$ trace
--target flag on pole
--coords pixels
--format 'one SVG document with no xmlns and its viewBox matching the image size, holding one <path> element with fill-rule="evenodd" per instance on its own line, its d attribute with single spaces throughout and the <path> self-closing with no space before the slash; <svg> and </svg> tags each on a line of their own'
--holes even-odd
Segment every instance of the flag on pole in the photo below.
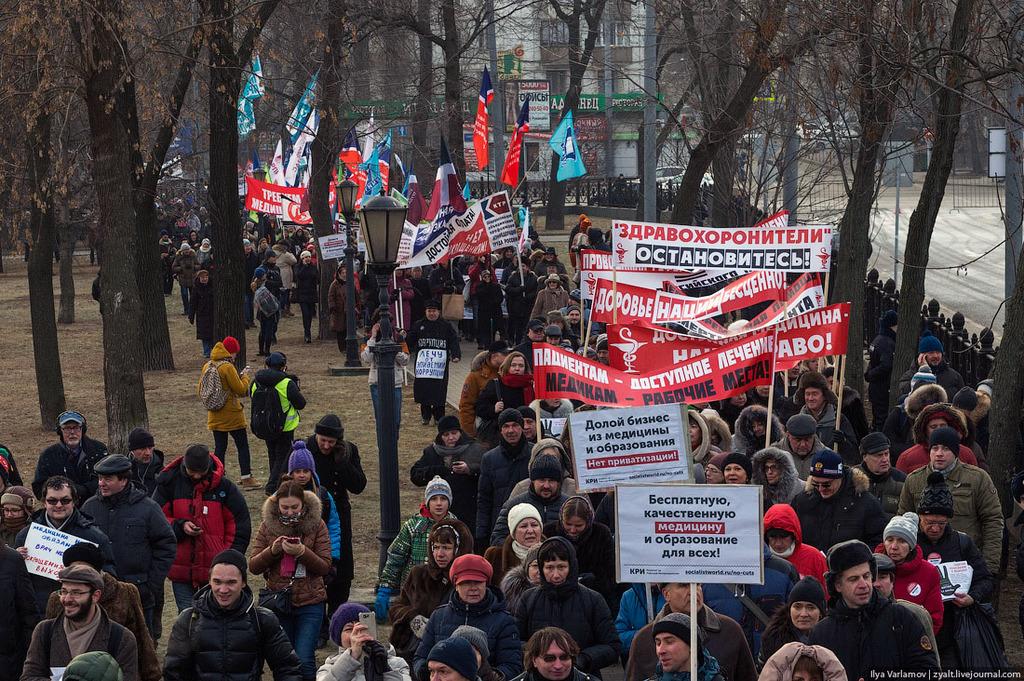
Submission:
<svg viewBox="0 0 1024 681">
<path fill-rule="evenodd" d="M 381 184 L 385 194 L 389 188 L 389 181 L 392 152 L 391 144 L 392 142 L 392 134 L 390 129 L 388 129 L 384 139 L 377 145 L 378 163 L 378 172 L 381 179 Z"/>
<path fill-rule="evenodd" d="M 410 165 L 404 193 L 408 201 L 409 208 L 406 220 L 414 225 L 418 225 L 423 218 L 427 208 L 427 206 L 419 186 L 418 180 L 414 171 Z"/>
<path fill-rule="evenodd" d="M 368 159 L 359 166 L 360 170 L 365 174 L 365 186 L 363 196 L 375 196 L 381 193 L 383 188 L 380 159 L 380 145 L 375 145 L 372 150 Z"/>
<path fill-rule="evenodd" d="M 471 198 L 471 191 L 469 182 L 467 181 L 463 188 L 462 195 L 464 200 L 468 202 Z"/>
<path fill-rule="evenodd" d="M 339 154 L 339 160 L 346 165 L 353 174 L 355 170 L 362 161 L 355 129 L 351 127 L 347 132 L 342 148 Z"/>
<path fill-rule="evenodd" d="M 529 209 L 526 205 L 518 207 L 518 212 L 521 231 L 519 239 L 518 249 L 521 254 L 529 237 L 530 227 L 530 214 Z"/>
<path fill-rule="evenodd" d="M 292 111 L 286 126 L 288 132 L 291 138 L 291 142 L 294 144 L 302 133 L 306 130 L 308 122 L 312 114 L 313 110 L 318 73 L 318 71 L 313 74 L 308 82 L 302 95 Z"/>
<path fill-rule="evenodd" d="M 573 113 L 570 109 L 559 124 L 549 140 L 549 146 L 559 158 L 557 173 L 557 180 L 560 182 L 586 175 L 586 170 L 578 148 L 573 122 Z"/>
<path fill-rule="evenodd" d="M 488 167 L 489 159 L 489 115 L 487 107 L 493 99 L 494 93 L 488 68 L 484 66 L 481 87 L 479 95 L 473 133 L 473 144 L 476 154 L 478 168 L 482 170 Z"/>
<path fill-rule="evenodd" d="M 466 203 L 461 193 L 457 175 L 447 145 L 442 136 L 439 163 L 435 178 L 435 182 L 431 197 L 430 203 L 423 218 L 428 221 L 435 221 L 439 213 L 444 213 L 441 219 L 446 220 L 452 214 L 465 212 L 466 208 Z"/>
<path fill-rule="evenodd" d="M 258 54 L 254 54 L 251 66 L 251 72 L 239 97 L 237 108 L 237 122 L 239 139 L 244 140 L 250 133 L 254 131 L 256 126 L 253 106 L 255 101 L 263 97 L 265 92 L 261 62 Z"/>
<path fill-rule="evenodd" d="M 525 133 L 529 131 L 529 95 L 527 95 L 522 104 L 512 136 L 502 172 L 500 181 L 513 188 L 518 185 L 520 170 L 520 163 L 522 144 Z"/>
</svg>

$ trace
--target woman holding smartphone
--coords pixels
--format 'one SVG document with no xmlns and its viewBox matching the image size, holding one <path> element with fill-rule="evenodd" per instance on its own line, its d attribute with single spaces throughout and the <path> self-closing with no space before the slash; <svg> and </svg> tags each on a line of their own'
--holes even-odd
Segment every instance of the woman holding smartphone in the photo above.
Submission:
<svg viewBox="0 0 1024 681">
<path fill-rule="evenodd" d="M 250 572 L 264 574 L 269 590 L 291 588 L 291 614 L 278 614 L 281 625 L 292 644 L 301 663 L 303 681 L 312 681 L 316 676 L 315 650 L 327 596 L 323 578 L 331 568 L 331 544 L 328 530 L 321 517 L 321 502 L 315 493 L 304 490 L 298 482 L 289 480 L 281 484 L 276 493 L 265 500 L 262 511 L 262 521 L 253 544 L 249 565 Z"/>
</svg>

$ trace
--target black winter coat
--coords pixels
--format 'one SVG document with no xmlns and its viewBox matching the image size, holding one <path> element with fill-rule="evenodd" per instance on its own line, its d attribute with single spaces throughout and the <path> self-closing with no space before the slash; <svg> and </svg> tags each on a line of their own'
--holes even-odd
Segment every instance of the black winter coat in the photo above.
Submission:
<svg viewBox="0 0 1024 681">
<path fill-rule="evenodd" d="M 266 272 L 264 281 L 264 285 L 276 296 L 280 295 L 283 285 L 281 273 L 279 268 L 276 264 L 272 266 L 265 262 L 262 266 Z"/>
<path fill-rule="evenodd" d="M 164 681 L 259 681 L 262 677 L 264 662 L 269 664 L 275 681 L 302 681 L 300 663 L 276 616 L 271 611 L 255 606 L 252 591 L 246 586 L 234 607 L 226 610 L 218 606 L 207 585 L 196 596 L 193 607 L 186 609 L 179 614 L 171 632 L 164 663 Z"/>
<path fill-rule="evenodd" d="M 938 670 L 935 654 L 930 648 L 930 643 L 917 617 L 906 608 L 881 597 L 877 591 L 872 591 L 870 602 L 862 608 L 850 609 L 841 598 L 829 610 L 829 614 L 815 626 L 810 635 L 809 645 L 823 645 L 835 654 L 846 671 L 848 679 L 870 679 L 872 671 L 888 670 L 917 671 Z"/>
<path fill-rule="evenodd" d="M 945 358 L 936 366 L 930 367 L 936 378 L 936 383 L 945 389 L 947 395 L 950 400 L 959 390 L 965 386 L 965 382 L 960 374 L 948 364 Z M 900 377 L 899 390 L 901 395 L 905 395 L 910 393 L 910 385 L 913 377 L 917 372 L 920 366 L 916 365 L 909 369 Z"/>
<path fill-rule="evenodd" d="M 190 304 L 189 321 L 195 325 L 197 339 L 211 342 L 215 340 L 215 301 L 212 283 L 202 284 L 197 280 L 192 289 Z"/>
<path fill-rule="evenodd" d="M 476 403 L 476 414 L 482 421 L 496 421 L 499 415 L 495 410 L 495 405 L 500 401 L 504 402 L 504 409 L 516 409 L 527 404 L 524 397 L 524 387 L 512 387 L 502 382 L 502 376 L 490 380 L 480 393 Z"/>
<path fill-rule="evenodd" d="M 795 498 L 791 504 L 800 520 L 803 531 L 803 543 L 808 544 L 824 552 L 837 543 L 856 538 L 871 547 L 881 542 L 886 522 L 886 517 L 878 500 L 869 491 L 869 480 L 860 470 L 846 468 L 840 490 L 828 499 L 823 499 L 818 492 L 809 486 Z"/>
<path fill-rule="evenodd" d="M 158 594 L 162 594 L 164 582 L 177 553 L 177 542 L 173 531 L 160 506 L 143 491 L 130 484 L 122 493 L 108 497 L 94 496 L 83 504 L 82 511 L 93 518 L 93 522 L 110 538 L 119 580 L 133 584 L 138 588 L 144 609 L 155 604 Z"/>
<path fill-rule="evenodd" d="M 411 326 L 406 338 L 411 356 L 423 349 L 443 350 L 447 353 L 445 371 L 442 379 L 424 378 L 416 378 L 413 387 L 414 400 L 419 404 L 442 405 L 446 403 L 449 378 L 450 361 L 454 358 L 461 358 L 461 346 L 455 331 L 449 322 L 439 319 L 432 321 L 422 317 Z M 463 516 L 456 514 L 459 518 L 464 520 Z"/>
<path fill-rule="evenodd" d="M 479 443 L 462 432 L 459 442 L 453 447 L 449 448 L 444 446 L 439 434 L 433 443 L 424 448 L 421 457 L 410 469 L 410 478 L 413 484 L 419 487 L 425 487 L 434 476 L 440 476 L 451 486 L 454 499 L 449 510 L 470 529 L 475 527 L 477 508 L 477 493 L 483 450 Z M 451 469 L 452 464 L 463 460 L 470 469 L 470 474 L 456 474 Z"/>
<path fill-rule="evenodd" d="M 304 264 L 300 263 L 294 267 L 294 277 L 295 289 L 291 295 L 291 301 L 297 303 L 315 303 L 319 302 L 318 291 L 320 276 L 318 267 L 312 264 Z"/>
<path fill-rule="evenodd" d="M 504 293 L 499 284 L 493 281 L 486 283 L 481 281 L 477 284 L 476 295 L 479 316 L 478 321 L 478 326 L 484 322 L 493 322 L 496 330 L 503 317 L 501 309 L 501 304 L 504 298 Z"/>
<path fill-rule="evenodd" d="M 889 387 L 893 366 L 893 360 L 896 347 L 896 340 L 895 333 L 891 328 L 882 327 L 869 346 L 869 362 L 865 374 L 865 379 L 868 383 L 868 397 L 871 402 L 889 402 Z"/>
<path fill-rule="evenodd" d="M 40 618 L 31 582 L 24 561 L 16 551 L 4 545 L 0 547 L 0 610 L 6 614 L 0 620 L 0 681 L 15 681 L 19 678 L 32 633 Z"/>
<path fill-rule="evenodd" d="M 74 483 L 78 500 L 83 501 L 94 495 L 97 490 L 97 480 L 93 470 L 94 465 L 108 453 L 106 443 L 87 437 L 84 433 L 80 444 L 81 453 L 75 460 L 62 440 L 46 448 L 40 455 L 31 486 L 34 494 L 38 498 L 43 498 L 43 486 L 48 478 L 58 475 L 66 476 Z"/>
<path fill-rule="evenodd" d="M 147 464 L 133 458 L 132 479 L 132 483 L 140 489 L 144 489 L 147 495 L 151 497 L 156 487 L 156 477 L 164 467 L 164 455 L 162 451 L 154 448 L 151 461 Z"/>
<path fill-rule="evenodd" d="M 499 445 L 484 454 L 481 466 L 477 497 L 476 527 L 474 536 L 480 547 L 488 546 L 491 533 L 502 506 L 509 496 L 513 487 L 521 480 L 528 478 L 528 471 L 530 452 L 524 436 L 516 446 L 511 446 L 503 440 Z"/>
<path fill-rule="evenodd" d="M 560 520 L 543 525 L 545 538 L 561 537 L 571 544 L 575 550 L 578 570 L 577 575 L 580 583 L 600 594 L 605 600 L 610 612 L 616 612 L 621 593 L 616 584 L 615 563 L 615 543 L 609 528 L 597 522 L 592 522 L 574 542 L 565 531 Z"/>
<path fill-rule="evenodd" d="M 337 579 L 350 584 L 354 576 L 352 517 L 349 493 L 360 494 L 365 489 L 367 482 L 366 476 L 362 468 L 358 448 L 355 444 L 340 438 L 332 450 L 326 453 L 320 451 L 315 434 L 306 439 L 306 445 L 315 462 L 320 483 L 332 496 L 336 505 L 341 525 L 341 558 L 337 568 L 338 572 Z"/>
<path fill-rule="evenodd" d="M 560 491 L 553 499 L 546 500 L 537 495 L 534 491 L 531 484 L 527 491 L 510 497 L 501 508 L 490 537 L 490 546 L 501 546 L 510 534 L 510 529 L 508 525 L 508 513 L 515 506 L 521 503 L 528 503 L 534 506 L 541 515 L 542 527 L 558 524 L 561 508 L 568 497 Z M 545 534 L 548 538 L 553 535 Z"/>
<path fill-rule="evenodd" d="M 535 302 L 538 291 L 538 280 L 535 274 L 529 272 L 524 276 L 520 271 L 512 273 L 508 278 L 505 291 L 508 311 L 510 317 L 525 318 L 529 316 Z"/>
<path fill-rule="evenodd" d="M 572 545 L 563 537 L 554 537 L 544 542 L 562 542 L 570 547 L 569 573 L 565 582 L 556 586 L 547 582 L 541 565 L 540 584 L 527 590 L 520 600 L 515 614 L 519 624 L 520 637 L 525 641 L 535 632 L 542 628 L 551 626 L 563 629 L 571 635 L 581 649 L 576 664 L 582 671 L 600 678 L 600 669 L 618 662 L 621 650 L 621 644 L 605 599 L 600 594 L 578 583 L 579 567 Z"/>
</svg>

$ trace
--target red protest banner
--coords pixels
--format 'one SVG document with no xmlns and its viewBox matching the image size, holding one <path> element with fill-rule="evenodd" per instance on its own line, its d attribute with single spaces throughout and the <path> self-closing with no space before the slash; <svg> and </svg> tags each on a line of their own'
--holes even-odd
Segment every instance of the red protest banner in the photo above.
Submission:
<svg viewBox="0 0 1024 681">
<path fill-rule="evenodd" d="M 653 314 L 657 290 L 623 283 L 614 284 L 610 279 L 598 278 L 594 289 L 591 315 L 594 322 L 631 324 L 642 322 L 648 323 Z"/>
<path fill-rule="evenodd" d="M 731 282 L 711 295 L 700 297 L 693 297 L 665 291 L 657 291 L 655 299 L 654 310 L 650 321 L 655 324 L 700 320 L 748 307 L 756 304 L 783 299 L 786 286 L 784 273 L 760 270 L 743 276 Z"/>
<path fill-rule="evenodd" d="M 776 336 L 773 331 L 749 336 L 725 344 L 716 349 L 665 369 L 636 375 L 608 367 L 547 344 L 534 344 L 534 384 L 537 397 L 574 399 L 601 406 L 634 406 L 676 403 L 700 403 L 723 399 L 757 386 L 770 384 Z"/>
<path fill-rule="evenodd" d="M 781 371 L 790 368 L 802 360 L 831 355 L 845 355 L 847 351 L 847 344 L 850 310 L 850 303 L 840 303 L 799 315 L 785 320 L 778 325 L 777 358 L 776 369 Z"/>
<path fill-rule="evenodd" d="M 285 198 L 296 204 L 301 203 L 303 197 L 306 192 L 306 188 L 277 185 L 259 180 L 250 176 L 246 176 L 246 199 L 245 208 L 249 211 L 255 211 L 278 216 L 283 215 L 282 198 Z"/>
</svg>

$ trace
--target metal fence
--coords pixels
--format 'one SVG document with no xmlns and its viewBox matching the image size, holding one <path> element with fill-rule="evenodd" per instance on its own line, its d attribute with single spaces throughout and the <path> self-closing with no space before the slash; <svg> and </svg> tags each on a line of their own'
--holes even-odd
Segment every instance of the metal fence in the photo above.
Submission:
<svg viewBox="0 0 1024 681">
<path fill-rule="evenodd" d="M 640 198 L 638 178 L 586 178 L 566 183 L 565 207 L 575 206 L 582 207 L 592 206 L 624 208 L 637 208 Z M 525 196 L 532 206 L 547 206 L 549 185 L 547 181 L 527 181 L 519 189 L 519 196 Z M 676 182 L 657 182 L 657 206 L 660 211 L 669 210 L 672 206 L 680 183 Z M 491 181 L 470 182 L 470 195 L 474 198 L 480 198 L 503 188 Z M 710 198 L 708 189 L 701 189 L 701 205 L 710 205 Z"/>
<path fill-rule="evenodd" d="M 994 346 L 994 333 L 988 328 L 982 329 L 980 333 L 969 333 L 966 329 L 966 320 L 959 311 L 948 317 L 941 312 L 940 302 L 933 298 L 920 311 L 920 331 L 928 330 L 943 343 L 950 366 L 960 373 L 967 385 L 976 385 L 980 381 L 990 377 L 997 350 Z M 877 325 L 880 317 L 886 310 L 899 310 L 899 292 L 892 277 L 882 282 L 876 268 L 868 273 L 865 285 L 865 311 L 863 320 L 865 345 L 869 344 L 877 333 Z"/>
<path fill-rule="evenodd" d="M 954 210 L 970 208 L 1000 208 L 1003 200 L 1003 185 L 1001 179 L 975 176 L 954 175 L 949 178 L 947 185 L 947 193 L 952 195 Z"/>
</svg>

